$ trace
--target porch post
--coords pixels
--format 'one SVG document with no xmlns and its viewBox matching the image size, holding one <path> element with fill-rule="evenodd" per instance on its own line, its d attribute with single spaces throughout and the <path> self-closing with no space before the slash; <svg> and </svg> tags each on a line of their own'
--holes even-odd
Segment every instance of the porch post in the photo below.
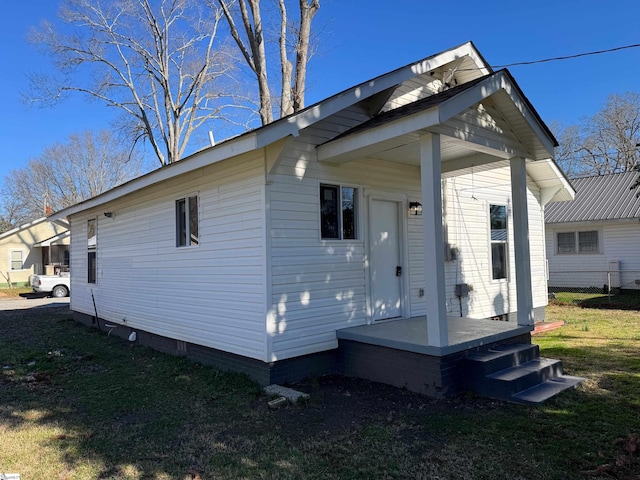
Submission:
<svg viewBox="0 0 640 480">
<path fill-rule="evenodd" d="M 513 208 L 515 266 L 517 302 L 517 324 L 523 326 L 534 326 L 530 254 L 527 197 L 527 179 L 525 159 L 521 157 L 515 157 L 510 160 L 511 181 Z"/>
<path fill-rule="evenodd" d="M 426 309 L 428 344 L 432 346 L 443 347 L 448 345 L 448 330 L 446 308 L 442 214 L 441 169 L 440 134 L 425 133 L 420 138 L 420 153 L 421 181 L 423 212 L 423 229 Z"/>
</svg>

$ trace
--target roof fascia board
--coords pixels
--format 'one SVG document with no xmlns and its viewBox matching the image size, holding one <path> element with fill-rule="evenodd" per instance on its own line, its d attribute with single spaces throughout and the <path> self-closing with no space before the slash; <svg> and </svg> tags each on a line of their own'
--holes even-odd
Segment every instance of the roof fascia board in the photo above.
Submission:
<svg viewBox="0 0 640 480">
<path fill-rule="evenodd" d="M 537 115 L 529 108 L 528 103 L 521 95 L 519 89 L 515 87 L 513 81 L 506 71 L 503 70 L 491 76 L 469 89 L 464 91 L 440 104 L 440 123 L 443 123 L 474 105 L 502 90 L 510 97 L 513 103 L 549 154 L 550 156 L 554 154 L 554 141 L 547 134 L 536 119 Z"/>
<path fill-rule="evenodd" d="M 418 75 L 431 71 L 462 57 L 467 56 L 471 57 L 478 66 L 479 70 L 484 74 L 490 73 L 486 64 L 471 42 L 467 43 L 395 70 L 353 87 L 318 103 L 298 113 L 270 124 L 258 129 L 257 147 L 263 147 L 288 135 L 298 136 L 300 131 L 305 128 L 361 101 L 386 90 L 394 87 Z"/>
<path fill-rule="evenodd" d="M 552 201 L 570 201 L 574 199 L 576 194 L 575 190 L 562 171 L 558 166 L 553 159 L 546 159 L 527 163 L 527 171 L 529 175 L 536 183 L 540 184 L 544 181 L 545 185 L 541 187 L 541 202 L 543 206 Z M 551 194 L 554 189 L 553 195 L 547 199 L 547 196 Z M 542 170 L 542 173 L 537 173 Z"/>
<path fill-rule="evenodd" d="M 374 128 L 365 130 L 322 145 L 317 147 L 317 161 L 325 161 L 329 163 L 342 163 L 363 155 L 365 150 L 381 142 L 400 136 L 412 133 L 436 125 L 438 121 L 437 106 L 399 119 Z"/>
<path fill-rule="evenodd" d="M 255 132 L 243 135 L 202 151 L 168 166 L 162 167 L 150 173 L 121 185 L 90 199 L 54 213 L 50 218 L 57 220 L 113 201 L 139 190 L 218 162 L 256 149 L 256 139 Z"/>
<path fill-rule="evenodd" d="M 44 247 L 49 246 L 53 244 L 57 241 L 69 237 L 71 232 L 67 231 L 52 237 L 48 239 L 33 245 L 35 247 Z"/>
</svg>

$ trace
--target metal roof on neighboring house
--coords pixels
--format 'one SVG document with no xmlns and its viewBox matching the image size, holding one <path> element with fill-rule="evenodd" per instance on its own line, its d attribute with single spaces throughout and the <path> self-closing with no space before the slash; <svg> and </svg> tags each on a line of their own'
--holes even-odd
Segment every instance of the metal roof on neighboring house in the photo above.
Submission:
<svg viewBox="0 0 640 480">
<path fill-rule="evenodd" d="M 570 202 L 557 202 L 549 203 L 545 209 L 546 223 L 556 223 L 640 218 L 640 199 L 637 195 L 640 190 L 630 190 L 638 177 L 638 172 L 633 171 L 624 173 L 612 174 L 575 179 L 571 182 L 576 191 L 575 200 Z"/>
</svg>

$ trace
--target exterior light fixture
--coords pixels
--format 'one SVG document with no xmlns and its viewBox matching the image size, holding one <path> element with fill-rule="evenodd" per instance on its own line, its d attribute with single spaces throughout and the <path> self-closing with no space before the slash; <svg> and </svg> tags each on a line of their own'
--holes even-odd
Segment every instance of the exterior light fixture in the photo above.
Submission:
<svg viewBox="0 0 640 480">
<path fill-rule="evenodd" d="M 422 215 L 422 212 L 423 208 L 421 203 L 417 202 L 410 202 L 409 205 L 409 215 L 417 216 Z"/>
<path fill-rule="evenodd" d="M 104 212 L 104 216 L 108 218 L 112 218 L 113 217 L 113 213 L 111 212 Z"/>
</svg>

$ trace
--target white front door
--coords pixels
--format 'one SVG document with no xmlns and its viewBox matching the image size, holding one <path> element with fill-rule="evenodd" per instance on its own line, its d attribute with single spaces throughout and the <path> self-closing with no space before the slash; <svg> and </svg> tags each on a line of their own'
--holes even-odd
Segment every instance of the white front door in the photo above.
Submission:
<svg viewBox="0 0 640 480">
<path fill-rule="evenodd" d="M 370 230 L 370 258 L 371 304 L 373 321 L 398 317 L 402 315 L 402 277 L 405 273 L 401 261 L 399 214 L 400 203 L 394 201 L 373 199 L 370 204 L 369 220 Z"/>
</svg>

